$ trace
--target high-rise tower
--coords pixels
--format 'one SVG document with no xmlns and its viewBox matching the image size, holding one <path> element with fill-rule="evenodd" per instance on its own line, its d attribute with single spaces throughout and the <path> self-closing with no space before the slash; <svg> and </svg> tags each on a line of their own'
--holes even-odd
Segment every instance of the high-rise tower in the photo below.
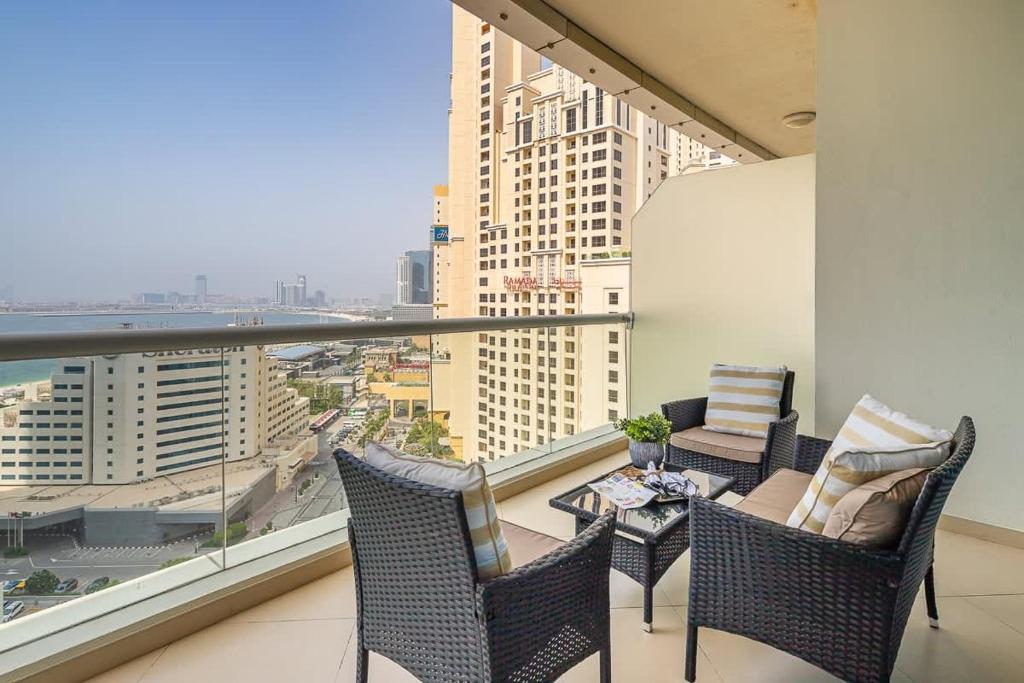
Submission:
<svg viewBox="0 0 1024 683">
<path fill-rule="evenodd" d="M 195 279 L 195 298 L 197 304 L 205 304 L 207 299 L 207 277 L 203 274 L 198 274 Z"/>
<path fill-rule="evenodd" d="M 446 316 L 497 316 L 555 315 L 627 311 L 631 218 L 664 178 L 677 173 L 678 133 L 514 40 L 458 7 L 453 5 L 451 108 L 449 113 L 448 246 L 444 268 Z M 465 436 L 465 457 L 486 460 L 534 447 L 625 415 L 625 335 L 600 328 L 551 328 L 470 335 L 449 335 L 445 346 L 450 349 L 456 386 L 473 386 L 452 409 L 452 433 Z M 595 367 L 583 368 L 585 355 Z"/>
</svg>

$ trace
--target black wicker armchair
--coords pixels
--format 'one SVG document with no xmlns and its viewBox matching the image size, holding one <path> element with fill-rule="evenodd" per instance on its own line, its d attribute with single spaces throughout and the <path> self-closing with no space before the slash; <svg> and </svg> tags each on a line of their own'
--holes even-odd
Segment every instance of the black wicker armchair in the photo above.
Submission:
<svg viewBox="0 0 1024 683">
<path fill-rule="evenodd" d="M 923 581 L 930 624 L 939 626 L 932 569 L 935 528 L 947 497 L 973 450 L 976 434 L 970 417 L 963 417 L 954 436 L 953 453 L 945 463 L 929 473 L 895 550 L 872 549 L 789 527 L 766 518 L 701 499 L 691 501 L 691 567 L 686 656 L 686 680 L 695 681 L 698 628 L 703 626 L 742 635 L 795 655 L 849 682 L 889 682 L 912 605 Z M 805 472 L 814 472 L 831 442 L 800 436 L 796 466 Z M 798 477 L 794 472 L 780 472 L 763 486 L 779 481 Z"/>
<path fill-rule="evenodd" d="M 389 658 L 423 681 L 547 681 L 556 678 L 593 653 L 600 653 L 601 681 L 610 681 L 609 575 L 614 518 L 611 513 L 601 517 L 575 538 L 510 573 L 481 583 L 477 578 L 474 554 L 465 517 L 461 492 L 442 489 L 385 474 L 347 453 L 338 452 L 336 458 L 350 506 L 349 538 L 352 548 L 357 600 L 357 680 L 366 682 L 369 650 Z"/>
<path fill-rule="evenodd" d="M 744 496 L 778 468 L 793 467 L 798 413 L 791 409 L 795 372 L 787 371 L 780 403 L 780 419 L 770 424 L 765 440 L 706 432 L 697 429 L 704 425 L 708 397 L 678 400 L 662 405 L 662 413 L 672 424 L 672 436 L 667 447 L 666 460 L 681 467 L 732 477 L 736 480 L 732 490 Z M 696 443 L 697 438 L 708 443 Z"/>
</svg>

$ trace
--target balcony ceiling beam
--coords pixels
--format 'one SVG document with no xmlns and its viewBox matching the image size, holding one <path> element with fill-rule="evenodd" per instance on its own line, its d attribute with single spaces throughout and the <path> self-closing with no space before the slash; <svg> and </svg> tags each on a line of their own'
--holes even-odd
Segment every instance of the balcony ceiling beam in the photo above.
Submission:
<svg viewBox="0 0 1024 683">
<path fill-rule="evenodd" d="M 688 68 L 700 72 L 699 62 L 711 60 L 696 47 L 689 51 L 686 46 L 687 36 L 669 32 L 678 45 L 666 51 L 650 48 L 654 36 L 625 30 L 605 31 L 604 40 L 580 25 L 615 23 L 614 18 L 625 12 L 635 23 L 656 31 L 658 22 L 687 23 L 688 12 L 699 13 L 705 10 L 682 0 L 602 1 L 544 0 L 453 0 L 457 4 L 517 40 L 670 127 L 744 164 L 813 151 L 813 130 L 793 131 L 783 127 L 775 109 L 786 109 L 788 99 L 813 110 L 814 14 L 804 11 L 804 0 L 786 3 L 787 9 L 730 8 L 728 3 L 710 3 L 724 20 L 750 18 L 742 31 L 756 31 L 751 25 L 760 19 L 754 11 L 773 12 L 775 35 L 766 35 L 762 45 L 746 43 L 746 50 L 715 54 L 716 63 L 706 73 L 769 61 L 772 56 L 757 54 L 774 49 L 779 41 L 793 35 L 792 55 L 783 55 L 779 66 L 763 77 L 780 81 L 778 101 L 760 102 L 757 118 L 760 129 L 769 131 L 786 149 L 772 149 L 772 143 L 749 136 L 707 110 L 713 107 L 695 94 L 689 95 L 665 83 L 677 79 L 680 64 L 657 61 L 658 74 L 644 69 L 626 55 L 661 55 L 679 50 L 691 63 Z M 729 30 L 693 24 L 692 30 L 717 35 L 727 36 Z M 717 107 L 732 120 L 737 112 Z M 752 87 L 741 97 L 756 97 Z M 741 118 L 751 120 L 752 114 L 746 110 Z M 745 38 L 737 36 L 731 39 L 741 43 Z M 750 74 L 749 79 L 758 80 L 758 74 Z"/>
</svg>

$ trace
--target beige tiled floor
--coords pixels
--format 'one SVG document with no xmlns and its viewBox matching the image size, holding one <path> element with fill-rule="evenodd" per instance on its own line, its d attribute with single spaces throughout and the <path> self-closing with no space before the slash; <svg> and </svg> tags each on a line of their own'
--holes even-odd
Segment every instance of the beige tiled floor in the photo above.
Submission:
<svg viewBox="0 0 1024 683">
<path fill-rule="evenodd" d="M 94 683 L 235 682 L 290 681 L 305 683 L 340 683 L 354 680 L 354 601 L 351 569 L 346 569 L 236 616 L 90 680 Z M 929 629 L 919 600 L 904 637 L 893 680 L 898 683 L 991 682 L 1024 681 L 1024 551 L 940 531 L 937 541 L 937 582 L 942 629 Z M 614 681 L 682 682 L 689 556 L 682 556 L 655 589 L 654 634 L 640 630 L 642 594 L 638 585 L 613 571 L 611 589 Z M 837 680 L 827 674 L 788 655 L 738 636 L 702 629 L 699 647 L 698 680 L 702 683 L 745 683 L 753 681 L 796 683 Z M 614 456 L 498 504 L 504 519 L 566 539 L 573 533 L 572 518 L 547 506 L 549 497 L 625 461 L 625 456 Z M 396 665 L 378 655 L 371 655 L 370 681 L 379 683 L 415 680 Z M 597 681 L 597 661 L 593 656 L 564 677 L 565 682 Z"/>
</svg>

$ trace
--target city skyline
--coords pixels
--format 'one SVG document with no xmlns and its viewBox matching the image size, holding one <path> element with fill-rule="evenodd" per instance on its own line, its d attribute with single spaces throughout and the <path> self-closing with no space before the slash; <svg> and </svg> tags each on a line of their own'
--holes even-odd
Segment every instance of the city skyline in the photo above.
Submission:
<svg viewBox="0 0 1024 683">
<path fill-rule="evenodd" d="M 0 225 L 5 226 L 5 252 L 20 254 L 18 261 L 3 261 L 0 290 L 18 301 L 122 300 L 141 292 L 193 292 L 196 273 L 208 274 L 211 293 L 270 298 L 280 273 L 303 272 L 321 289 L 342 297 L 375 297 L 394 289 L 394 243 L 424 248 L 431 186 L 445 176 L 447 140 L 446 106 L 449 65 L 450 5 L 443 0 L 394 4 L 312 2 L 302 14 L 275 3 L 177 3 L 160 6 L 117 3 L 6 3 L 0 10 L 0 82 L 11 105 L 0 110 L 0 124 L 6 131 L 0 171 Z M 401 42 L 402 51 L 380 50 L 383 36 Z M 60 272 L 62 277 L 39 278 L 41 272 Z M 104 260 L 117 253 L 116 269 Z M 390 21 L 398 11 L 407 21 Z"/>
</svg>

